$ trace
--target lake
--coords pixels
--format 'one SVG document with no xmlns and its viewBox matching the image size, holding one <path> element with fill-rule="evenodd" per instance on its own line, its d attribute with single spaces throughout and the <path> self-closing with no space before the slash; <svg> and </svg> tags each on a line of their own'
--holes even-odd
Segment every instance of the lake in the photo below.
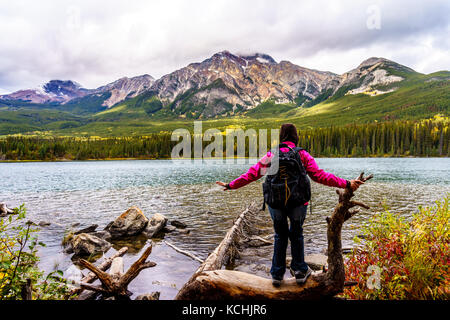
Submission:
<svg viewBox="0 0 450 320">
<path fill-rule="evenodd" d="M 75 223 L 79 223 L 76 229 L 96 224 L 102 229 L 130 206 L 136 205 L 149 217 L 154 213 L 163 213 L 169 220 L 176 219 L 186 223 L 191 231 L 188 235 L 174 232 L 166 234 L 164 239 L 204 259 L 219 243 L 236 216 L 251 202 L 262 198 L 260 181 L 238 190 L 224 192 L 215 184 L 216 180 L 229 181 L 248 169 L 257 160 L 247 159 L 241 163 L 226 163 L 209 160 L 198 164 L 187 160 L 141 160 L 105 161 L 0 163 L 0 202 L 5 201 L 12 208 L 25 202 L 28 212 L 28 219 L 38 222 L 47 221 L 53 224 L 40 230 L 40 240 L 46 243 L 47 247 L 40 249 L 40 267 L 47 271 L 55 269 L 67 270 L 72 264 L 71 255 L 63 253 L 61 242 L 65 232 Z M 371 206 L 371 210 L 363 210 L 344 225 L 342 237 L 344 246 L 352 246 L 352 238 L 358 234 L 358 227 L 373 214 L 387 206 L 394 212 L 407 216 L 417 211 L 418 205 L 430 205 L 450 192 L 450 160 L 445 158 L 320 158 L 316 161 L 321 168 L 347 179 L 356 178 L 361 171 L 374 174 L 374 178 L 359 189 L 355 197 Z M 157 291 L 161 291 L 161 299 L 172 299 L 196 269 L 199 263 L 175 251 L 159 239 L 154 239 L 153 251 L 148 260 L 157 262 L 157 266 L 143 271 L 128 287 L 135 295 Z M 306 254 L 321 252 L 326 246 L 326 216 L 330 215 L 337 201 L 335 189 L 312 183 L 312 213 L 309 209 L 304 228 Z M 254 272 L 266 277 L 272 253 L 272 246 L 255 249 L 243 255 L 236 263 L 236 269 Z M 125 270 L 140 255 L 147 244 L 144 239 L 136 239 L 125 256 Z M 269 213 L 266 209 L 267 223 L 261 227 L 268 236 L 272 231 Z M 113 254 L 122 244 L 117 242 L 105 256 Z"/>
</svg>

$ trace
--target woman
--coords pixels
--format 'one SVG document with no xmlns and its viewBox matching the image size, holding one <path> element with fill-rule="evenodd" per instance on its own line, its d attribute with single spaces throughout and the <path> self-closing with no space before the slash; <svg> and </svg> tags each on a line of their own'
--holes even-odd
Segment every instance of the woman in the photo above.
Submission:
<svg viewBox="0 0 450 320">
<path fill-rule="evenodd" d="M 269 211 L 273 222 L 275 234 L 274 239 L 274 250 L 271 269 L 272 283 L 276 287 L 280 286 L 286 269 L 286 251 L 289 238 L 291 242 L 291 251 L 292 259 L 290 271 L 295 278 L 298 284 L 304 283 L 312 271 L 304 260 L 304 250 L 303 225 L 307 210 L 308 203 L 300 203 L 295 208 L 288 208 L 276 209 L 269 206 Z M 332 187 L 357 189 L 363 182 L 359 180 L 346 180 L 338 177 L 319 168 L 314 159 L 307 151 L 301 149 L 299 152 L 301 161 L 306 172 L 313 181 Z M 224 190 L 237 189 L 257 180 L 262 177 L 273 154 L 269 151 L 261 160 L 238 178 L 227 184 L 218 180 L 216 183 L 224 188 Z M 280 131 L 280 143 L 283 143 L 290 148 L 295 148 L 299 140 L 296 127 L 292 124 L 283 124 Z M 287 152 L 288 148 L 281 147 L 280 152 Z M 290 221 L 290 228 L 288 225 L 288 217 Z"/>
</svg>

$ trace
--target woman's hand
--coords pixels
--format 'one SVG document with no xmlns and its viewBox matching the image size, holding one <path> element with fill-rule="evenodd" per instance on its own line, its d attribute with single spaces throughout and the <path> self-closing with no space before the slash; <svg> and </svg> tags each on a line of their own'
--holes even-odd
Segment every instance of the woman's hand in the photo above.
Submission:
<svg viewBox="0 0 450 320">
<path fill-rule="evenodd" d="M 225 189 L 223 189 L 224 191 L 229 189 L 228 184 L 225 183 L 220 181 L 216 181 L 216 185 L 217 184 Z"/>
<path fill-rule="evenodd" d="M 350 188 L 354 191 L 356 191 L 359 187 L 360 185 L 364 184 L 364 182 L 358 179 L 354 180 L 350 180 Z"/>
</svg>

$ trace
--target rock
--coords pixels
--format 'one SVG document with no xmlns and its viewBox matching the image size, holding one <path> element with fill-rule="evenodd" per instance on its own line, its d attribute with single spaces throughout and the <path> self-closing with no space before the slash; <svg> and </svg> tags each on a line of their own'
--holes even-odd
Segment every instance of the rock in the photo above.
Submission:
<svg viewBox="0 0 450 320">
<path fill-rule="evenodd" d="M 41 227 L 43 227 L 50 226 L 51 224 L 50 222 L 42 221 L 41 221 L 37 224 Z"/>
<path fill-rule="evenodd" d="M 102 231 L 98 231 L 90 233 L 90 234 L 106 241 L 110 241 L 112 238 L 111 234 L 108 231 L 104 230 L 100 230 Z"/>
<path fill-rule="evenodd" d="M 167 218 L 163 215 L 158 213 L 155 213 L 149 220 L 147 224 L 147 225 L 143 231 L 143 234 L 149 238 L 151 238 L 165 227 L 167 222 Z"/>
<path fill-rule="evenodd" d="M 64 253 L 66 254 L 70 254 L 74 253 L 73 246 L 71 242 L 70 242 L 68 243 L 67 243 L 63 250 Z"/>
<path fill-rule="evenodd" d="M 176 230 L 176 227 L 172 226 L 166 226 L 162 228 L 162 231 L 166 233 L 168 233 L 172 232 Z"/>
<path fill-rule="evenodd" d="M 119 216 L 112 224 L 108 225 L 106 231 L 110 232 L 112 238 L 118 238 L 128 236 L 133 236 L 138 234 L 142 232 L 146 227 L 149 221 L 138 207 L 133 206 Z"/>
<path fill-rule="evenodd" d="M 312 254 L 310 255 L 306 255 L 305 257 L 305 261 L 309 266 L 312 270 L 322 270 L 324 266 L 327 267 L 327 256 L 322 254 Z M 291 263 L 292 259 L 291 257 L 287 257 L 286 260 L 286 264 L 287 268 L 290 268 Z"/>
<path fill-rule="evenodd" d="M 153 293 L 139 295 L 135 300 L 159 300 L 160 296 L 160 292 L 151 292 Z"/>
<path fill-rule="evenodd" d="M 78 230 L 79 231 L 74 232 L 74 236 L 75 235 L 83 233 L 90 233 L 95 232 L 95 230 L 96 230 L 98 226 L 99 225 L 95 224 L 90 226 L 89 227 Z"/>
<path fill-rule="evenodd" d="M 184 229 L 188 226 L 184 223 L 177 220 L 172 220 L 171 223 L 171 225 L 177 228 Z"/>
<path fill-rule="evenodd" d="M 309 255 L 306 255 L 305 257 L 305 261 L 309 266 L 311 269 L 316 270 L 322 270 L 324 266 L 325 268 L 327 265 L 327 256 L 322 254 L 313 254 Z"/>
<path fill-rule="evenodd" d="M 93 255 L 98 253 L 105 252 L 111 247 L 110 243 L 102 239 L 91 234 L 81 233 L 82 234 L 75 235 L 71 241 L 72 251 L 77 255 L 83 256 L 88 255 Z"/>
</svg>

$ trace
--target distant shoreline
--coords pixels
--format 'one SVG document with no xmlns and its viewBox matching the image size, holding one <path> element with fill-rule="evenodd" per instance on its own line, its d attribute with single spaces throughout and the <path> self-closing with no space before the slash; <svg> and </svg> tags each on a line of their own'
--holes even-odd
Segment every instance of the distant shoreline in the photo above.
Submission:
<svg viewBox="0 0 450 320">
<path fill-rule="evenodd" d="M 101 161 L 119 161 L 142 160 L 173 160 L 170 158 L 106 158 L 104 159 L 66 159 L 44 160 L 0 160 L 0 163 L 16 163 L 39 162 L 78 162 Z M 338 159 L 343 158 L 362 158 L 360 159 L 369 158 L 449 158 L 446 156 L 411 156 L 369 156 L 355 157 L 347 156 L 329 157 L 313 156 L 317 159 L 324 158 L 334 158 Z M 224 158 L 220 159 L 210 158 L 202 158 L 202 160 L 219 160 L 240 159 L 254 159 L 249 157 L 237 157 L 233 158 Z M 189 159 L 187 158 L 185 159 L 173 159 L 176 160 L 199 160 L 201 159 L 193 158 Z"/>
</svg>

